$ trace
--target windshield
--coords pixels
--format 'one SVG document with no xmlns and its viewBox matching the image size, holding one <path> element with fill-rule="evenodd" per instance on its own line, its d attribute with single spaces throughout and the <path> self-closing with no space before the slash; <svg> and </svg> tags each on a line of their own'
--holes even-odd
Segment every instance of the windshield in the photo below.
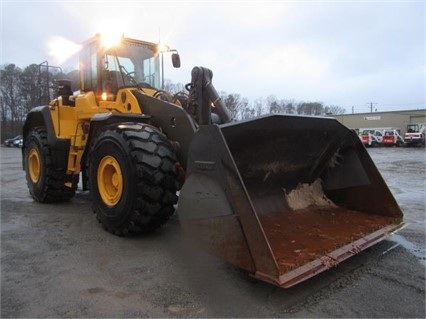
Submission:
<svg viewBox="0 0 426 319">
<path fill-rule="evenodd" d="M 148 45 L 137 43 L 131 43 L 123 42 L 119 47 L 112 48 L 105 52 L 103 59 L 104 69 L 104 74 L 106 81 L 110 81 L 111 89 L 115 92 L 119 87 L 126 86 L 144 86 L 148 85 L 157 88 L 160 86 L 160 70 L 159 55 L 155 53 L 154 48 Z"/>
<path fill-rule="evenodd" d="M 412 124 L 414 125 L 408 125 L 407 130 L 408 133 L 417 132 L 419 131 L 419 126 L 416 124 Z"/>
</svg>

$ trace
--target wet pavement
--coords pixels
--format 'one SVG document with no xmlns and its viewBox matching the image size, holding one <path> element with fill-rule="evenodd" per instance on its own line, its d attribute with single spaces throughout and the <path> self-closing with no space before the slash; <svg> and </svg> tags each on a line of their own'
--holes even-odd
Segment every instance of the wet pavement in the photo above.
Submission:
<svg viewBox="0 0 426 319">
<path fill-rule="evenodd" d="M 91 212 L 89 194 L 79 191 L 70 202 L 50 205 L 35 203 L 29 196 L 22 169 L 19 149 L 1 147 L 1 317 L 21 318 L 26 317 L 106 317 L 110 318 L 127 317 L 296 317 L 300 318 L 315 317 L 393 317 L 398 318 L 425 317 L 425 283 L 426 157 L 425 149 L 392 148 L 380 148 L 368 150 L 404 213 L 406 226 L 396 234 L 339 265 L 292 288 L 284 289 L 253 279 L 245 272 L 217 258 L 197 249 L 182 233 L 176 217 L 160 230 L 150 234 L 125 238 L 113 236 L 102 229 Z"/>
</svg>

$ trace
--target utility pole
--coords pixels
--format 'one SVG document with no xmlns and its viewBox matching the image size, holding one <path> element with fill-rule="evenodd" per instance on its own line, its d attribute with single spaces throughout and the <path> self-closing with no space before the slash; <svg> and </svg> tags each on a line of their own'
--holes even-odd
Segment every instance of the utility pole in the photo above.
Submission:
<svg viewBox="0 0 426 319">
<path fill-rule="evenodd" d="M 379 104 L 375 102 L 370 102 L 368 103 L 370 106 L 370 111 L 372 114 L 373 110 L 373 105 L 375 104 Z"/>
</svg>

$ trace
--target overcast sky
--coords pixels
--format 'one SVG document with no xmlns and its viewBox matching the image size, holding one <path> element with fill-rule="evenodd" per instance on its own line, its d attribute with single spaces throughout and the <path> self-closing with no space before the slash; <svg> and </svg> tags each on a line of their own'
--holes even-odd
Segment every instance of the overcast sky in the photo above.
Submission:
<svg viewBox="0 0 426 319">
<path fill-rule="evenodd" d="M 126 36 L 154 42 L 161 40 L 180 52 L 182 64 L 181 69 L 166 68 L 166 77 L 174 82 L 187 83 L 193 66 L 205 66 L 211 68 L 214 74 L 213 83 L 218 91 L 240 94 L 251 102 L 258 98 L 273 95 L 280 99 L 311 102 L 317 101 L 346 108 L 347 112 L 369 112 L 370 101 L 378 111 L 425 108 L 426 1 L 197 1 L 37 1 L 1 0 L 1 55 L 0 64 L 14 63 L 21 67 L 48 60 L 51 65 L 59 62 L 50 53 L 52 40 L 60 37 L 79 44 L 99 32 L 112 27 Z M 172 64 L 167 58 L 166 65 Z"/>
</svg>

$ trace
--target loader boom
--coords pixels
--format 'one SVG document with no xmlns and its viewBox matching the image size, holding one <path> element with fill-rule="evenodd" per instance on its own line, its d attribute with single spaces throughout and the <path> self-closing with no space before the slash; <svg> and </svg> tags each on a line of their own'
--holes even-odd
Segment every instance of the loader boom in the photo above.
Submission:
<svg viewBox="0 0 426 319">
<path fill-rule="evenodd" d="M 212 121 L 212 109 L 219 117 L 221 123 L 229 123 L 232 119 L 231 115 L 218 94 L 212 83 L 213 72 L 205 67 L 193 67 L 191 74 L 191 82 L 189 85 L 189 105 L 198 124 L 203 125 L 210 125 Z"/>
</svg>

